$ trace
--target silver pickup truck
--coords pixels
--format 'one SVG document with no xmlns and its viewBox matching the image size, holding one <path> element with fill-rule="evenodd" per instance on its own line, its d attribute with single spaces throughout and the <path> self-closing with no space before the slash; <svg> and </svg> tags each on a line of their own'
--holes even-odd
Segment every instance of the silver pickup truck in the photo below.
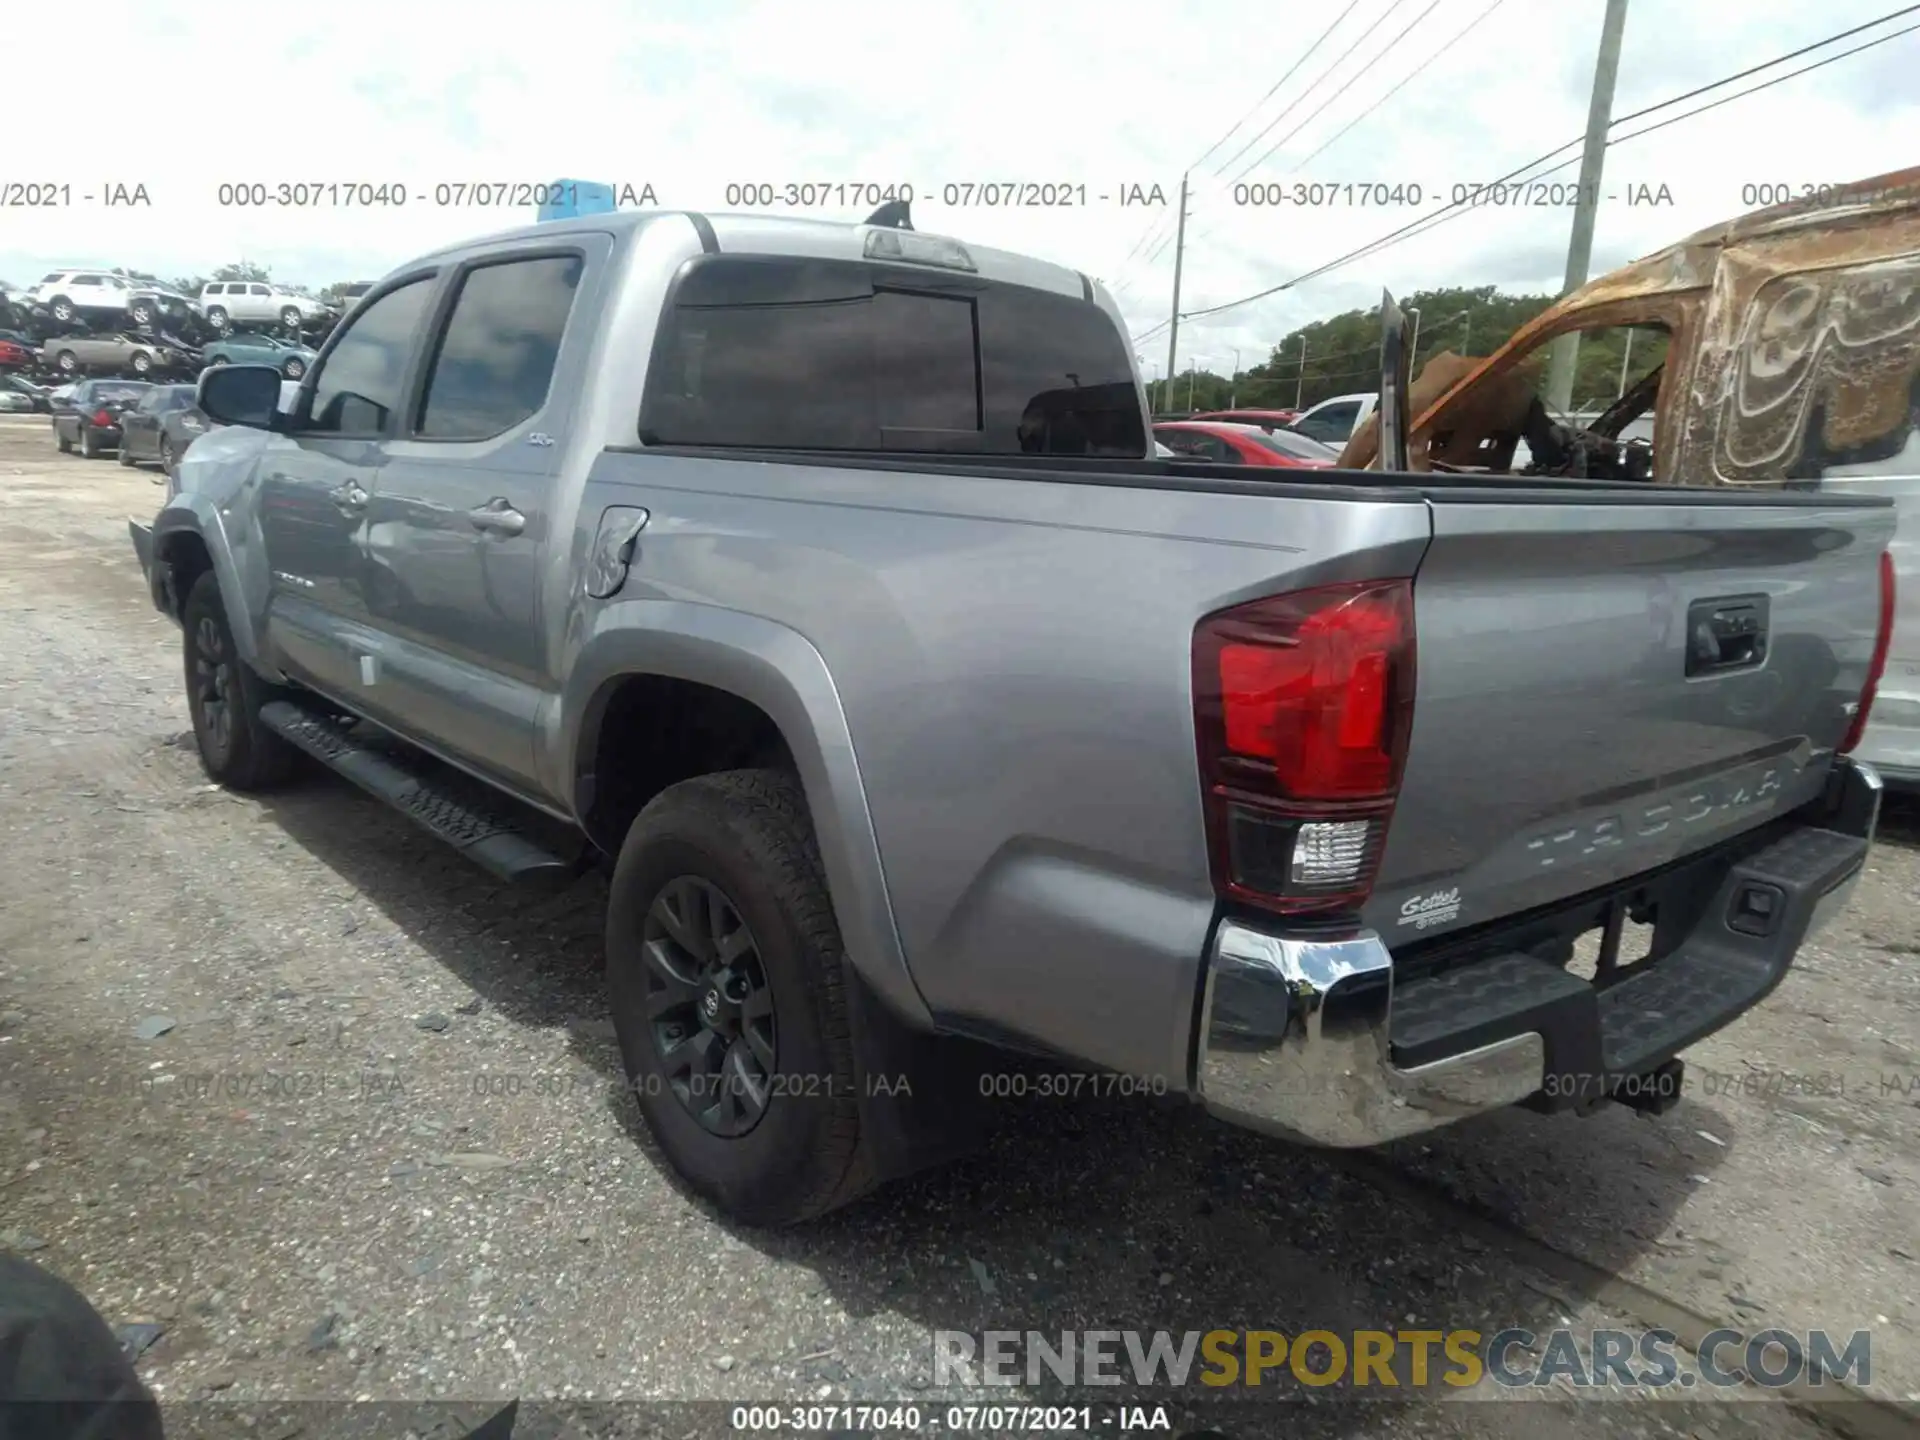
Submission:
<svg viewBox="0 0 1920 1440">
<path fill-rule="evenodd" d="M 1663 1108 L 1677 1095 L 1678 1053 L 1764 998 L 1861 872 L 1879 812 L 1879 780 L 1852 759 L 1889 632 L 1891 509 L 1879 499 L 1406 473 L 1405 327 L 1388 306 L 1382 377 L 1384 472 L 1269 472 L 1153 458 L 1143 393 L 1116 305 L 1082 273 L 908 228 L 650 211 L 543 224 L 427 254 L 380 281 L 339 327 L 285 407 L 274 370 L 234 365 L 202 375 L 199 404 L 221 426 L 193 444 L 154 523 L 131 528 L 157 606 L 182 624 L 188 707 L 206 773 L 240 790 L 270 786 L 317 759 L 507 879 L 611 866 L 606 942 L 611 1007 L 628 1082 L 663 1151 L 694 1188 L 746 1222 L 793 1223 L 964 1146 L 1021 1052 L 1110 1089 L 1177 1093 L 1227 1117 L 1317 1145 L 1367 1146 L 1498 1106 Z"/>
</svg>

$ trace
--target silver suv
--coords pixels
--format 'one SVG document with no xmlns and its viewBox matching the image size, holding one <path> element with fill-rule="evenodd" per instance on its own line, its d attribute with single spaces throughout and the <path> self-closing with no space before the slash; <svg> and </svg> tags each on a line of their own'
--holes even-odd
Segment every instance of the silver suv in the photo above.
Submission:
<svg viewBox="0 0 1920 1440">
<path fill-rule="evenodd" d="M 200 303 L 208 321 L 215 329 L 224 330 L 236 323 L 279 323 L 296 328 L 327 313 L 327 306 L 311 297 L 269 282 L 211 282 L 202 288 Z"/>
</svg>

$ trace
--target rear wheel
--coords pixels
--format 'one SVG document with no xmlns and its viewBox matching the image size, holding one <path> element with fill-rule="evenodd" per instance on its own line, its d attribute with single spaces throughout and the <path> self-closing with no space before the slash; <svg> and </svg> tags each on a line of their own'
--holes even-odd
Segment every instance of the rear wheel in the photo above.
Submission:
<svg viewBox="0 0 1920 1440">
<path fill-rule="evenodd" d="M 74 446 L 72 441 L 65 437 L 65 435 L 56 429 L 56 438 L 58 451 L 63 454 L 72 454 Z"/>
<path fill-rule="evenodd" d="M 287 360 L 283 368 L 283 373 L 288 380 L 299 381 L 306 372 L 306 364 L 300 359 L 295 357 Z"/>
<path fill-rule="evenodd" d="M 130 362 L 131 368 L 137 376 L 145 377 L 150 373 L 153 367 L 153 360 L 150 354 L 144 351 L 136 351 L 131 357 Z"/>
<path fill-rule="evenodd" d="M 131 467 L 134 463 L 124 433 L 122 441 L 118 448 L 116 457 L 119 464 L 125 467 Z"/>
<path fill-rule="evenodd" d="M 61 373 L 69 375 L 76 373 L 79 367 L 77 357 L 73 351 L 63 350 L 56 355 L 56 366 Z"/>
<path fill-rule="evenodd" d="M 183 607 L 184 663 L 188 702 L 196 744 L 204 771 L 214 782 L 240 791 L 264 790 L 285 781 L 296 768 L 298 752 L 261 722 L 258 710 L 277 693 L 239 657 L 215 577 L 210 571 L 196 580 Z"/>
<path fill-rule="evenodd" d="M 206 311 L 206 318 L 209 324 L 214 330 L 224 333 L 229 327 L 229 317 L 227 312 L 223 307 L 213 306 Z"/>
<path fill-rule="evenodd" d="M 616 862 L 607 923 L 607 954 L 613 1017 L 627 1077 L 648 1125 L 667 1157 L 692 1188 L 741 1222 L 781 1226 L 811 1219 L 856 1197 L 872 1183 L 858 1157 L 860 1121 L 844 974 L 844 955 L 804 797 L 793 777 L 769 770 L 742 770 L 695 778 L 661 792 L 634 822 Z"/>
<path fill-rule="evenodd" d="M 62 324 L 69 324 L 74 320 L 76 313 L 74 306 L 68 297 L 63 296 L 54 298 L 50 305 L 50 313 L 55 321 Z"/>
<path fill-rule="evenodd" d="M 80 429 L 80 439 L 79 450 L 82 457 L 89 459 L 99 458 L 100 449 L 95 432 L 91 426 L 83 423 Z"/>
<path fill-rule="evenodd" d="M 154 310 L 149 303 L 142 301 L 135 304 L 131 310 L 131 318 L 136 325 L 144 327 L 152 325 L 154 318 Z"/>
<path fill-rule="evenodd" d="M 164 475 L 170 478 L 175 474 L 175 461 L 171 439 L 163 434 L 158 445 L 158 460 Z"/>
</svg>

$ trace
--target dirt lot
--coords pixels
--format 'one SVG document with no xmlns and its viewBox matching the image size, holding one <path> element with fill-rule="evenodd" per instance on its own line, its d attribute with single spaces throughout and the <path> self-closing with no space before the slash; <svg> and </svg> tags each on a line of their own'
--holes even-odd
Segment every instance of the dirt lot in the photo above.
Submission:
<svg viewBox="0 0 1920 1440">
<path fill-rule="evenodd" d="M 1873 1331 L 1872 1396 L 1815 1414 L 1776 1398 L 1571 1401 L 1564 1385 L 1518 1409 L 1495 1387 L 1400 1401 L 1290 1390 L 1220 1428 L 1237 1435 L 1790 1435 L 1908 1432 L 1894 1405 L 1920 1399 L 1920 827 L 1911 808 L 1895 811 L 1849 914 L 1809 950 L 1767 1006 L 1694 1052 L 1691 1096 L 1657 1121 L 1618 1108 L 1584 1121 L 1501 1113 L 1378 1156 L 1321 1156 L 1227 1129 L 1181 1107 L 1028 1101 L 981 1159 L 891 1189 L 808 1230 L 771 1235 L 730 1229 L 676 1186 L 618 1094 L 599 965 L 600 881 L 545 898 L 506 891 L 394 815 L 326 777 L 263 803 L 209 788 L 187 739 L 177 631 L 148 606 L 123 522 L 158 505 L 153 473 L 56 455 L 44 420 L 0 422 L 0 842 L 0 1240 L 74 1280 L 114 1323 L 148 1322 L 161 1332 L 139 1365 L 162 1401 L 481 1401 L 508 1396 L 658 1400 L 946 1399 L 928 1387 L 934 1329 L 1500 1328 L 1661 1324 L 1694 1339 L 1715 1326 Z M 674 1411 L 668 1433 L 725 1432 L 724 1410 Z"/>
</svg>

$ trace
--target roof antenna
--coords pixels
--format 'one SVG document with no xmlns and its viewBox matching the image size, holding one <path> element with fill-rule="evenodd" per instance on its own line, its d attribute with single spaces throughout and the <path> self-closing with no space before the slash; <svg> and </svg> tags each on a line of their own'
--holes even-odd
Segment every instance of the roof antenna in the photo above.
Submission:
<svg viewBox="0 0 1920 1440">
<path fill-rule="evenodd" d="M 883 204 L 870 215 L 864 223 L 869 226 L 889 228 L 910 231 L 914 229 L 909 214 L 910 200 L 898 200 Z"/>
</svg>

